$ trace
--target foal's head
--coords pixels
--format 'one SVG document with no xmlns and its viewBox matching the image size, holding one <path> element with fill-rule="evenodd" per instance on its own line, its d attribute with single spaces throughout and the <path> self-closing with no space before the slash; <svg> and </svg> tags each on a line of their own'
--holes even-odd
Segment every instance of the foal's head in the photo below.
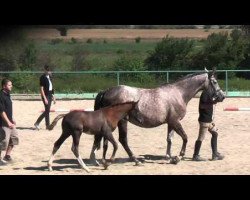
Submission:
<svg viewBox="0 0 250 200">
<path fill-rule="evenodd" d="M 110 105 L 110 109 L 114 112 L 121 113 L 128 113 L 131 109 L 135 108 L 135 107 L 138 102 L 131 101 L 129 102 L 121 103 L 112 105 L 111 107 Z"/>
</svg>

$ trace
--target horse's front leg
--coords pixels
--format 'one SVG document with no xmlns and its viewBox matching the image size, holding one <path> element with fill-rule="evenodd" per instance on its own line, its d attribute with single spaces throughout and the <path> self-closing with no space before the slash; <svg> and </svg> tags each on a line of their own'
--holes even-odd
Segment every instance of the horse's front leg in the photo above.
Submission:
<svg viewBox="0 0 250 200">
<path fill-rule="evenodd" d="M 118 122 L 119 137 L 119 141 L 122 145 L 125 150 L 132 161 L 134 161 L 136 165 L 141 165 L 141 162 L 135 157 L 133 153 L 130 149 L 128 145 L 127 136 L 127 123 L 129 123 L 125 120 L 123 119 Z"/>
<path fill-rule="evenodd" d="M 112 162 L 114 161 L 116 152 L 118 148 L 117 142 L 115 140 L 112 134 L 112 132 L 108 132 L 105 137 L 104 143 L 106 147 L 104 149 L 103 156 L 104 161 L 105 159 L 104 165 L 104 167 L 106 170 L 111 163 Z M 105 158 L 108 145 L 107 146 L 108 142 L 109 140 L 112 143 L 113 147 L 113 152 L 110 158 L 110 162 L 107 162 Z"/>
</svg>

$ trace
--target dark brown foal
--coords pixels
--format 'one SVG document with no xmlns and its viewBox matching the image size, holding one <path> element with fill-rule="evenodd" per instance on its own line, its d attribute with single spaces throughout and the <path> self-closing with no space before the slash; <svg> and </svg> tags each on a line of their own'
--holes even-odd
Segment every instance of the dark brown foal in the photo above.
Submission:
<svg viewBox="0 0 250 200">
<path fill-rule="evenodd" d="M 52 170 L 52 164 L 55 154 L 58 150 L 63 142 L 71 135 L 73 139 L 72 150 L 82 168 L 89 172 L 88 168 L 83 161 L 79 153 L 79 143 L 82 132 L 87 134 L 91 134 L 99 137 L 100 139 L 104 136 L 105 142 L 110 141 L 113 146 L 113 152 L 110 160 L 113 161 L 118 147 L 117 143 L 113 137 L 112 133 L 116 128 L 119 121 L 125 117 L 130 110 L 134 108 L 134 107 L 137 102 L 125 102 L 127 103 L 122 103 L 107 107 L 101 109 L 96 111 L 74 111 L 67 114 L 62 114 L 57 116 L 49 127 L 49 131 L 53 129 L 59 119 L 63 118 L 62 125 L 62 134 L 58 140 L 54 143 L 54 147 L 50 158 L 48 162 L 48 167 L 51 172 Z M 105 158 L 106 153 L 107 149 L 104 149 L 103 156 L 103 161 L 105 169 L 109 166 Z"/>
</svg>

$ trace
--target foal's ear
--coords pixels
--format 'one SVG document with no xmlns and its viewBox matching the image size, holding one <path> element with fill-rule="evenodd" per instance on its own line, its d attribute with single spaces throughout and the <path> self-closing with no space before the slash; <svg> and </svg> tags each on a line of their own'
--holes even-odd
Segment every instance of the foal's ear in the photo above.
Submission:
<svg viewBox="0 0 250 200">
<path fill-rule="evenodd" d="M 133 103 L 134 108 L 137 104 L 138 104 L 139 100 L 135 101 Z"/>
</svg>

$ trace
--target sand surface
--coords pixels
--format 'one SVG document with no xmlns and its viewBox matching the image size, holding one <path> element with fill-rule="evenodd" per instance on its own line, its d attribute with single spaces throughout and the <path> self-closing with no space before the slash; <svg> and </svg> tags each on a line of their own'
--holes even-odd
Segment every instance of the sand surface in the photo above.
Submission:
<svg viewBox="0 0 250 200">
<path fill-rule="evenodd" d="M 189 102 L 186 115 L 182 122 L 183 127 L 188 136 L 188 141 L 186 155 L 187 159 L 175 165 L 165 163 L 164 157 L 166 150 L 166 146 L 167 124 L 155 128 L 147 129 L 128 124 L 128 139 L 130 147 L 136 156 L 144 161 L 142 166 L 134 166 L 134 162 L 129 162 L 127 154 L 119 142 L 119 144 L 115 162 L 105 171 L 102 166 L 98 167 L 89 164 L 89 156 L 91 149 L 94 136 L 83 134 L 80 143 L 80 153 L 83 159 L 89 166 L 91 173 L 87 173 L 79 167 L 78 163 L 71 151 L 72 137 L 68 138 L 62 145 L 55 157 L 53 172 L 49 172 L 46 166 L 53 147 L 54 142 L 58 139 L 61 133 L 61 120 L 52 132 L 45 130 L 45 122 L 42 121 L 40 131 L 33 130 L 33 125 L 39 114 L 39 111 L 43 109 L 43 105 L 41 101 L 13 101 L 14 110 L 14 114 L 20 139 L 20 145 L 16 146 L 11 154 L 15 162 L 0 168 L 0 174 L 27 175 L 65 175 L 69 174 L 74 175 L 106 175 L 110 174 L 119 175 L 167 175 L 178 174 L 183 175 L 193 174 L 197 175 L 202 174 L 250 174 L 250 113 L 249 111 L 225 112 L 223 108 L 229 106 L 250 107 L 250 99 L 246 98 L 227 98 L 224 102 L 217 105 L 215 111 L 215 121 L 219 130 L 218 147 L 219 151 L 225 155 L 225 159 L 221 161 L 194 162 L 189 160 L 192 156 L 194 148 L 194 144 L 198 134 L 198 98 L 194 98 Z M 90 100 L 81 100 L 75 101 L 58 101 L 52 108 L 62 109 L 87 108 L 93 108 L 94 101 Z M 211 160 L 211 150 L 210 143 L 211 135 L 207 133 L 200 152 L 203 157 Z M 176 133 L 173 139 L 172 152 L 173 156 L 179 154 L 182 142 L 181 138 Z M 98 159 L 101 159 L 102 153 L 102 149 L 96 153 Z M 60 113 L 51 113 L 51 120 L 52 120 Z M 109 157 L 113 147 L 109 144 L 108 157 Z M 117 128 L 114 132 L 114 137 L 118 140 Z"/>
</svg>

